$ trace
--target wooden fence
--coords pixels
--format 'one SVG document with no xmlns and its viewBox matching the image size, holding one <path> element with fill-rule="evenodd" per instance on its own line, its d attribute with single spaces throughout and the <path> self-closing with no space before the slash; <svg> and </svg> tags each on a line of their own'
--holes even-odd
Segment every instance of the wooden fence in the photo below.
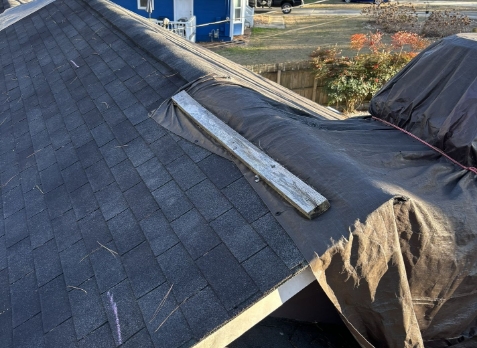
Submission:
<svg viewBox="0 0 477 348">
<path fill-rule="evenodd" d="M 321 82 L 315 78 L 310 62 L 306 61 L 302 61 L 300 62 L 250 65 L 245 67 L 250 70 L 291 90 L 298 94 L 307 98 L 315 102 L 323 105 L 327 104 L 328 99 Z"/>
</svg>

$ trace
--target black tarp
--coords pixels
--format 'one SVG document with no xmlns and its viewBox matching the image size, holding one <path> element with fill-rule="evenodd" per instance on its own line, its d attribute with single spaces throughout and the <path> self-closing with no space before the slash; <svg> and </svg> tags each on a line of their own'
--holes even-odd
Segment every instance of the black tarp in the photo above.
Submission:
<svg viewBox="0 0 477 348">
<path fill-rule="evenodd" d="M 254 175 L 236 161 L 251 184 L 260 195 L 310 263 L 318 281 L 362 346 L 391 347 L 420 347 L 427 342 L 472 335 L 477 324 L 477 219 L 476 208 L 477 188 L 475 174 L 457 166 L 435 151 L 405 134 L 368 117 L 338 121 L 318 119 L 301 110 L 285 105 L 277 98 L 267 97 L 234 79 L 209 76 L 198 80 L 186 89 L 193 98 L 231 127 L 313 187 L 330 201 L 332 208 L 314 220 L 306 219 L 261 181 L 255 182 Z M 198 128 L 170 101 L 159 108 L 153 117 L 159 123 L 181 136 L 226 157 L 232 157 Z"/>
<path fill-rule="evenodd" d="M 370 105 L 370 113 L 388 121 L 414 134 L 425 141 L 441 149 L 450 156 L 465 166 L 470 167 L 477 167 L 477 34 L 460 34 L 442 39 L 425 50 L 380 90 L 373 98 Z"/>
</svg>

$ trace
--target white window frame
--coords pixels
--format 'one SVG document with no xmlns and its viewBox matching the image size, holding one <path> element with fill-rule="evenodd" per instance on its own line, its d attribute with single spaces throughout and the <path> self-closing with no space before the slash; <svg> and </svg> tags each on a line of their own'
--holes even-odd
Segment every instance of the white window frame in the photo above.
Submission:
<svg viewBox="0 0 477 348">
<path fill-rule="evenodd" d="M 244 13 L 244 0 L 240 0 L 240 17 L 237 19 L 235 16 L 235 10 L 237 9 L 235 6 L 235 0 L 232 0 L 233 6 L 233 12 L 234 16 L 233 19 L 233 23 L 240 23 L 243 21 Z"/>
<path fill-rule="evenodd" d="M 141 0 L 137 0 L 137 3 L 138 9 L 142 10 L 146 10 L 147 6 L 141 7 Z"/>
</svg>

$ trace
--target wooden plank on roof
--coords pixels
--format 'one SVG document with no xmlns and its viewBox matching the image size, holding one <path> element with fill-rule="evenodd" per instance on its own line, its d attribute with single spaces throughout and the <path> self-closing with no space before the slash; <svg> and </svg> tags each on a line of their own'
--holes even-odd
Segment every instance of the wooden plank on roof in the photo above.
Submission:
<svg viewBox="0 0 477 348">
<path fill-rule="evenodd" d="M 183 91 L 171 97 L 175 104 L 189 117 L 249 168 L 264 181 L 274 189 L 285 199 L 303 214 L 307 217 L 311 219 L 319 215 L 328 209 L 330 205 L 326 198 L 270 157 L 257 147 L 243 137 L 207 110 L 190 96 L 187 92 Z"/>
</svg>

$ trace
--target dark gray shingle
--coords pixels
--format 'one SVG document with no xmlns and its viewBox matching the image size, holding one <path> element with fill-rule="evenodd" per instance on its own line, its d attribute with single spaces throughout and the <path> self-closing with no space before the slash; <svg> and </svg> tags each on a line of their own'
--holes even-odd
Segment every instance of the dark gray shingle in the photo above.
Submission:
<svg viewBox="0 0 477 348">
<path fill-rule="evenodd" d="M 8 279 L 8 271 L 9 270 L 5 269 L 0 272 L 0 309 L 3 313 L 0 317 L 0 337 L 2 337 L 3 344 L 7 347 L 12 346 L 13 335 L 12 334 L 12 313 L 11 306 L 10 287 L 10 283 Z"/>
<path fill-rule="evenodd" d="M 126 280 L 115 286 L 102 295 L 103 305 L 106 310 L 106 312 L 114 340 L 117 346 L 126 341 L 145 326 L 138 304 L 129 284 L 130 283 Z"/>
<path fill-rule="evenodd" d="M 196 209 L 192 209 L 174 221 L 171 225 L 179 238 L 193 259 L 196 259 L 204 254 L 219 244 L 221 241 L 205 220 Z"/>
<path fill-rule="evenodd" d="M 108 226 L 116 245 L 118 253 L 121 255 L 125 253 L 138 245 L 144 241 L 145 237 L 137 221 L 132 213 L 128 208 L 121 213 L 115 216 L 115 217 L 108 221 Z"/>
<path fill-rule="evenodd" d="M 202 338 L 204 336 L 209 332 L 211 327 L 215 327 L 222 324 L 229 319 L 229 316 L 214 294 L 210 287 L 208 287 L 191 298 L 183 304 L 182 309 L 183 313 L 196 337 Z"/>
<path fill-rule="evenodd" d="M 77 219 L 81 219 L 90 213 L 98 208 L 98 204 L 90 184 L 87 183 L 82 186 L 78 188 L 74 191 L 70 193 L 72 205 Z"/>
<path fill-rule="evenodd" d="M 15 244 L 24 239 L 28 236 L 28 229 L 25 211 L 25 209 L 23 209 L 10 216 L 4 220 L 5 232 L 5 244 L 7 248 Z"/>
<path fill-rule="evenodd" d="M 98 248 L 88 255 L 94 271 L 96 280 L 100 293 L 104 293 L 117 284 L 126 278 L 126 277 L 121 260 L 114 242 L 110 242 L 105 244 L 98 244 Z"/>
<path fill-rule="evenodd" d="M 150 292 L 139 300 L 139 304 L 145 320 L 149 334 L 154 343 L 155 347 L 165 348 L 172 347 L 179 347 L 184 343 L 190 340 L 193 336 L 181 310 L 176 310 L 178 304 L 171 292 L 171 285 L 165 283 Z"/>
<path fill-rule="evenodd" d="M 98 248 L 100 243 L 105 244 L 112 240 L 112 237 L 104 219 L 104 218 L 99 210 L 96 210 L 85 217 L 78 222 L 84 242 L 88 252 L 90 252 Z"/>
<path fill-rule="evenodd" d="M 89 253 L 82 240 L 81 240 L 59 253 L 65 280 L 67 287 L 75 286 L 77 287 L 95 275 L 94 274 L 90 261 L 88 257 Z"/>
<path fill-rule="evenodd" d="M 82 238 L 73 210 L 71 210 L 51 221 L 55 238 L 57 245 L 58 251 L 60 252 L 75 243 Z"/>
<path fill-rule="evenodd" d="M 125 210 L 128 206 L 126 201 L 123 196 L 121 191 L 118 185 L 114 182 L 102 190 L 95 193 L 96 198 L 99 204 L 101 210 L 105 219 L 108 220 L 112 218 L 121 212 Z"/>
<path fill-rule="evenodd" d="M 252 225 L 255 229 L 272 249 L 285 263 L 290 270 L 305 262 L 304 258 L 283 228 L 279 225 L 275 218 L 269 213 L 253 223 Z"/>
<path fill-rule="evenodd" d="M 44 195 L 47 208 L 51 218 L 53 219 L 60 216 L 72 208 L 71 204 L 65 185 L 58 186 L 59 187 Z"/>
<path fill-rule="evenodd" d="M 1 271 L 7 268 L 7 253 L 5 243 L 5 236 L 3 235 L 1 236 L 0 237 L 0 271 Z M 7 271 L 7 269 L 5 272 L 6 275 Z"/>
<path fill-rule="evenodd" d="M 292 273 L 281 259 L 268 247 L 266 247 L 241 264 L 250 276 L 258 286 L 264 292 L 271 288 L 275 287 L 285 279 L 293 274 Z"/>
<path fill-rule="evenodd" d="M 163 185 L 172 179 L 170 175 L 162 164 L 158 160 L 158 159 L 154 157 L 149 160 L 136 168 L 142 179 L 151 192 L 152 191 L 159 187 Z"/>
<path fill-rule="evenodd" d="M 76 335 L 73 323 L 73 319 L 70 318 L 54 328 L 50 331 L 45 334 L 44 338 L 46 347 L 60 347 L 71 348 L 76 347 Z"/>
<path fill-rule="evenodd" d="M 138 332 L 124 343 L 123 343 L 122 347 L 127 348 L 133 348 L 137 347 L 146 348 L 154 348 L 154 345 L 148 332 L 145 328 Z"/>
<path fill-rule="evenodd" d="M 30 239 L 28 237 L 7 248 L 8 261 L 9 269 L 9 277 L 10 283 L 14 283 L 25 276 L 34 271 L 33 257 L 30 243 Z"/>
<path fill-rule="evenodd" d="M 56 277 L 62 273 L 62 269 L 58 252 L 55 241 L 51 240 L 34 250 L 33 253 L 36 274 L 39 287 L 49 282 Z"/>
<path fill-rule="evenodd" d="M 260 199 L 257 194 L 244 177 L 242 177 L 223 189 L 222 191 L 249 224 L 266 214 L 269 210 Z"/>
<path fill-rule="evenodd" d="M 3 198 L 3 208 L 4 217 L 6 218 L 19 211 L 24 207 L 23 196 L 21 188 L 18 186 L 2 194 Z"/>
<path fill-rule="evenodd" d="M 210 221 L 218 217 L 224 213 L 231 208 L 231 204 L 219 190 L 208 180 L 204 180 L 187 191 L 187 195 L 190 199 L 207 221 Z"/>
<path fill-rule="evenodd" d="M 105 348 L 114 347 L 115 343 L 110 327 L 107 322 L 100 327 L 92 332 L 87 336 L 83 340 L 79 341 L 79 348 L 85 348 L 92 347 Z"/>
<path fill-rule="evenodd" d="M 256 293 L 259 290 L 250 277 L 245 271 L 226 247 L 221 244 L 197 260 L 197 264 L 213 289 L 227 310 L 231 310 L 242 302 Z"/>
<path fill-rule="evenodd" d="M 88 182 L 84 169 L 80 162 L 76 162 L 61 171 L 68 192 L 72 192 L 82 186 Z M 41 177 L 41 172 L 40 175 Z"/>
<path fill-rule="evenodd" d="M 143 182 L 141 182 L 136 185 L 128 190 L 124 194 L 137 220 L 139 221 L 149 216 L 159 209 L 159 207 L 154 199 L 154 198 L 149 190 Z"/>
<path fill-rule="evenodd" d="M 46 209 L 45 198 L 43 191 L 39 184 L 37 185 L 30 190 L 24 194 L 25 205 L 27 217 L 29 218 L 45 210 Z M 15 216 L 18 212 L 14 214 Z"/>
<path fill-rule="evenodd" d="M 12 319 L 12 326 L 16 327 L 40 312 L 40 304 L 36 277 L 34 272 L 30 272 L 22 278 L 10 285 L 11 297 Z M 12 283 L 12 279 L 10 276 L 10 283 Z"/>
<path fill-rule="evenodd" d="M 59 276 L 39 288 L 43 328 L 44 332 L 47 333 L 54 329 L 66 320 L 71 317 L 71 310 L 67 290 L 63 276 Z"/>
<path fill-rule="evenodd" d="M 146 143 L 141 137 L 137 137 L 128 143 L 124 149 L 135 168 L 148 160 L 154 156 L 153 152 L 151 151 L 149 147 Z"/>
<path fill-rule="evenodd" d="M 207 282 L 199 270 L 199 269 L 185 249 L 179 244 L 160 255 L 157 259 L 160 266 L 169 283 L 173 285 L 173 293 L 178 302 L 182 302 L 187 298 L 192 296 L 206 286 Z M 181 259 L 180 263 L 176 262 Z"/>
<path fill-rule="evenodd" d="M 192 187 L 206 178 L 206 177 L 199 167 L 186 155 L 180 157 L 167 165 L 166 167 L 176 183 L 180 186 L 183 191 L 187 190 Z"/>
<path fill-rule="evenodd" d="M 162 212 L 158 210 L 151 215 L 142 220 L 140 224 L 151 248 L 155 256 L 158 256 L 178 243 L 179 239 L 170 226 L 166 218 Z"/>
<path fill-rule="evenodd" d="M 80 339 L 86 336 L 99 327 L 104 324 L 107 320 L 102 304 L 100 296 L 94 277 L 81 284 L 76 288 L 70 289 L 69 296 L 75 329 L 77 338 Z"/>
<path fill-rule="evenodd" d="M 245 260 L 260 250 L 266 245 L 259 235 L 243 218 L 234 208 L 219 217 L 211 223 L 211 226 L 220 237 L 240 263 Z"/>
<path fill-rule="evenodd" d="M 198 165 L 211 181 L 220 189 L 222 189 L 243 176 L 235 165 L 234 163 L 227 159 L 221 157 L 217 155 L 211 155 L 199 161 Z"/>
<path fill-rule="evenodd" d="M 164 282 L 165 282 L 165 278 L 161 271 L 148 243 L 143 243 L 135 248 L 124 254 L 122 260 L 127 274 L 131 283 L 132 288 L 137 298 L 141 297 Z"/>
<path fill-rule="evenodd" d="M 48 212 L 44 210 L 41 212 L 28 219 L 28 229 L 30 237 L 31 246 L 34 249 L 42 245 L 53 238 L 54 238 L 53 231 L 49 217 Z"/>
<path fill-rule="evenodd" d="M 192 204 L 179 187 L 174 181 L 170 181 L 153 192 L 152 193 L 162 211 L 169 221 L 172 221 L 179 217 L 186 212 L 190 210 L 193 206 Z"/>
<path fill-rule="evenodd" d="M 274 229 L 263 225 L 273 224 L 274 218 L 261 205 L 234 164 L 168 131 L 155 121 L 152 112 L 189 81 L 168 64 L 168 48 L 143 30 L 144 25 L 119 11 L 112 3 L 106 9 L 102 0 L 55 2 L 0 32 L 0 95 L 8 93 L 8 103 L 0 98 L 0 334 L 4 343 L 69 347 L 69 346 L 114 346 L 121 342 L 124 346 L 189 347 L 268 292 L 267 285 L 279 282 L 284 263 L 264 281 L 258 268 L 267 265 L 280 265 L 281 259 L 289 268 L 304 261 L 280 243 L 292 243 L 288 238 L 273 238 Z M 270 215 L 272 222 L 261 220 Z M 253 220 L 258 233 L 249 224 Z M 111 303 L 116 303 L 117 317 Z"/>
<path fill-rule="evenodd" d="M 173 161 L 178 158 L 184 154 L 183 150 L 177 144 L 169 134 L 167 134 L 162 137 L 150 145 L 152 150 L 155 154 L 161 163 L 165 165 Z"/>
<path fill-rule="evenodd" d="M 64 145 L 60 148 L 55 151 L 57 162 L 59 166 L 60 170 L 62 170 L 70 166 L 79 160 L 78 156 L 77 156 L 75 147 L 70 143 Z"/>
<path fill-rule="evenodd" d="M 44 339 L 42 331 L 43 330 L 42 325 L 40 313 L 34 317 L 23 323 L 17 327 L 13 328 L 13 347 L 42 347 L 44 344 Z"/>
<path fill-rule="evenodd" d="M 104 188 L 110 184 L 114 181 L 114 179 L 109 168 L 104 160 L 100 160 L 90 167 L 86 169 L 86 173 L 88 180 L 91 185 L 92 190 L 95 192 L 100 190 Z"/>
</svg>

